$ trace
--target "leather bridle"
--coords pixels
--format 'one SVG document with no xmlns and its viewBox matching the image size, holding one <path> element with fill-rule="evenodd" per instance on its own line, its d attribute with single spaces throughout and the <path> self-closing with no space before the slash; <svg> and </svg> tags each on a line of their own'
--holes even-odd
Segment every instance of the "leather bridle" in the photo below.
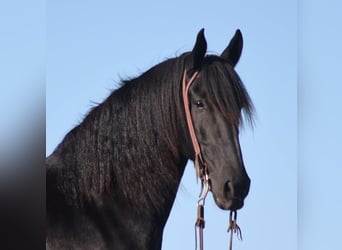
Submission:
<svg viewBox="0 0 342 250">
<path fill-rule="evenodd" d="M 204 214 L 204 210 L 205 200 L 210 188 L 209 176 L 208 167 L 202 155 L 201 149 L 196 135 L 194 126 L 193 121 L 191 115 L 189 99 L 189 90 L 191 86 L 195 81 L 199 74 L 199 71 L 195 71 L 190 78 L 188 82 L 186 81 L 187 77 L 187 70 L 185 69 L 183 74 L 182 83 L 182 93 L 183 101 L 187 124 L 190 136 L 194 150 L 195 154 L 194 162 L 196 173 L 196 180 L 201 179 L 201 188 L 198 202 L 197 213 L 197 217 L 195 225 L 195 249 L 197 249 L 197 227 L 199 233 L 200 239 L 199 237 L 200 250 L 203 250 L 203 230 L 205 226 Z M 231 232 L 230 243 L 229 249 L 232 250 L 232 234 L 237 233 L 239 239 L 242 239 L 241 231 L 239 227 L 236 222 L 237 212 L 235 210 L 230 212 L 228 232 Z M 234 214 L 234 220 L 232 218 Z"/>
<path fill-rule="evenodd" d="M 183 75 L 182 84 L 182 89 L 183 101 L 186 118 L 187 123 L 191 139 L 195 154 L 195 159 L 196 177 L 201 179 L 207 175 L 208 175 L 208 171 L 206 163 L 204 161 L 201 150 L 195 131 L 191 115 L 189 100 L 189 95 L 188 93 L 191 86 L 194 82 L 199 74 L 199 71 L 195 71 L 187 83 L 186 81 L 187 71 L 185 70 Z"/>
<path fill-rule="evenodd" d="M 195 158 L 194 160 L 197 180 L 200 179 L 201 181 L 201 189 L 198 202 L 198 206 L 197 211 L 198 213 L 195 225 L 195 234 L 196 250 L 197 248 L 197 227 L 198 229 L 200 238 L 199 241 L 201 250 L 203 249 L 203 230 L 205 225 L 204 214 L 204 209 L 205 199 L 209 191 L 209 177 L 208 168 L 203 158 L 201 150 L 195 131 L 191 115 L 189 100 L 189 89 L 196 79 L 200 71 L 195 71 L 187 83 L 186 81 L 187 75 L 187 71 L 185 70 L 183 75 L 182 84 L 182 92 L 184 107 L 186 118 L 188 128 L 195 154 Z M 205 185 L 205 190 L 203 194 L 203 188 Z"/>
</svg>

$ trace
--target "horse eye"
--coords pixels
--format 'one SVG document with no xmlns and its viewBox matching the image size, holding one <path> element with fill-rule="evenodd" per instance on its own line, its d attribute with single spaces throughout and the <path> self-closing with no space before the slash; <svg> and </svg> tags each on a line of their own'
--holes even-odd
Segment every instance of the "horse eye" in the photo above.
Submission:
<svg viewBox="0 0 342 250">
<path fill-rule="evenodd" d="M 194 102 L 196 103 L 195 104 L 197 108 L 202 109 L 204 108 L 204 103 L 203 105 L 202 101 L 198 100 Z"/>
</svg>

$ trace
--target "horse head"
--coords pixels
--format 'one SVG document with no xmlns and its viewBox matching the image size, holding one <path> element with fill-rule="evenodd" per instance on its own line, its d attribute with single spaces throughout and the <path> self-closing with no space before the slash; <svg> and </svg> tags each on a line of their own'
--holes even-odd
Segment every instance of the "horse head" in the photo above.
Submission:
<svg viewBox="0 0 342 250">
<path fill-rule="evenodd" d="M 227 47 L 220 56 L 210 55 L 205 56 L 207 46 L 203 30 L 198 33 L 195 45 L 189 56 L 185 65 L 186 71 L 184 79 L 188 80 L 196 74 L 191 85 L 188 90 L 184 99 L 188 99 L 188 105 L 194 132 L 200 152 L 200 156 L 202 160 L 207 166 L 209 187 L 214 197 L 216 204 L 221 208 L 227 210 L 234 210 L 239 209 L 243 206 L 245 198 L 249 192 L 250 180 L 245 169 L 239 141 L 239 128 L 242 121 L 242 116 L 241 112 L 244 111 L 246 117 L 252 119 L 253 106 L 246 90 L 234 69 L 241 55 L 243 43 L 241 32 L 238 29 Z M 193 151 L 189 157 L 194 160 L 197 157 Z"/>
</svg>

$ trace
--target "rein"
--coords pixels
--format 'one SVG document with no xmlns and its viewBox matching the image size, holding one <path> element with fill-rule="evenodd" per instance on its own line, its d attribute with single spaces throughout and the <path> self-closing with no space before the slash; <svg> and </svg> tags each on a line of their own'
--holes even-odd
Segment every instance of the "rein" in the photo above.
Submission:
<svg viewBox="0 0 342 250">
<path fill-rule="evenodd" d="M 197 218 L 195 224 L 195 250 L 197 250 L 197 235 L 199 232 L 199 240 L 200 250 L 204 250 L 203 243 L 203 230 L 205 226 L 204 213 L 204 207 L 206 198 L 210 188 L 208 167 L 203 158 L 199 143 L 196 135 L 191 115 L 189 100 L 189 90 L 191 86 L 194 82 L 199 74 L 199 71 L 196 71 L 191 77 L 187 83 L 186 80 L 187 71 L 185 70 L 183 75 L 182 84 L 182 92 L 184 108 L 188 127 L 192 143 L 195 153 L 195 158 L 194 162 L 196 173 L 196 180 L 201 179 L 201 189 L 200 191 L 197 209 Z M 227 232 L 231 232 L 230 239 L 229 250 L 232 250 L 232 237 L 233 233 L 237 233 L 238 239 L 242 240 L 242 236 L 240 227 L 236 224 L 237 214 L 236 209 L 230 212 L 229 222 L 229 226 Z"/>
</svg>

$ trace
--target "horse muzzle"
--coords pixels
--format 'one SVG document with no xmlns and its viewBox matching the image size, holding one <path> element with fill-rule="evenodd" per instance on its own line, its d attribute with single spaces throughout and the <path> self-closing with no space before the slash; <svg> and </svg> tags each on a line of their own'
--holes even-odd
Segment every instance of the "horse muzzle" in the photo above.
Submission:
<svg viewBox="0 0 342 250">
<path fill-rule="evenodd" d="M 215 185 L 215 181 L 211 180 L 212 185 L 211 190 L 213 194 L 215 202 L 216 202 L 217 206 L 224 210 L 237 210 L 243 207 L 244 203 L 244 200 L 248 194 L 250 186 L 250 180 L 248 176 L 244 176 L 246 177 L 234 180 L 230 180 L 226 181 L 223 185 Z"/>
</svg>

